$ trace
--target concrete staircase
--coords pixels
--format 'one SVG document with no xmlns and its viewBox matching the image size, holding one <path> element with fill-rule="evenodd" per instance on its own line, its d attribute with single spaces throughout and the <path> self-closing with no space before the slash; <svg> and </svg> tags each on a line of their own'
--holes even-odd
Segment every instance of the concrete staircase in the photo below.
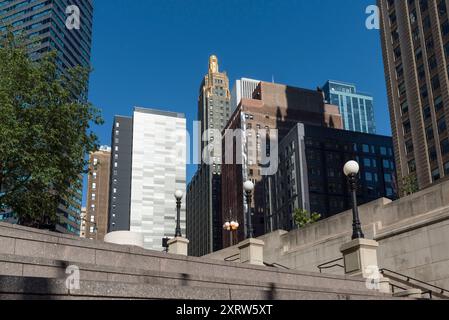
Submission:
<svg viewBox="0 0 449 320">
<path fill-rule="evenodd" d="M 367 289 L 363 279 L 279 269 L 272 267 L 263 267 L 199 258 L 179 256 L 132 247 L 115 245 L 11 225 L 0 223 L 0 299 L 181 299 L 204 300 L 264 300 L 277 299 L 281 300 L 332 299 L 346 300 L 353 299 L 393 299 L 392 295 Z M 80 290 L 70 290 L 66 288 L 67 266 L 75 266 L 79 269 L 80 283 Z"/>
</svg>

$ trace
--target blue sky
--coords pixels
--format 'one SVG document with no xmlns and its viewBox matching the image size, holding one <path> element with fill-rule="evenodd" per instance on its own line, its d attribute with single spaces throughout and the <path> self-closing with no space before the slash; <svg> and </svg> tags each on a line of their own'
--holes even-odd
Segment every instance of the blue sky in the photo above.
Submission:
<svg viewBox="0 0 449 320">
<path fill-rule="evenodd" d="M 131 115 L 134 105 L 186 113 L 189 130 L 197 115 L 197 101 L 200 83 L 207 70 L 208 58 L 212 53 L 218 56 L 221 70 L 226 70 L 232 83 L 238 78 L 246 77 L 269 81 L 274 77 L 275 82 L 312 89 L 322 85 L 328 79 L 340 80 L 357 84 L 359 90 L 374 95 L 376 120 L 379 134 L 391 135 L 390 128 L 379 31 L 365 29 L 366 7 L 375 4 L 375 0 L 220 0 L 94 0 L 94 28 L 92 58 L 93 71 L 90 84 L 90 101 L 102 109 L 105 122 L 103 126 L 94 128 L 102 144 L 110 145 L 112 120 L 115 114 Z M 188 181 L 195 171 L 195 166 L 188 166 Z"/>
</svg>

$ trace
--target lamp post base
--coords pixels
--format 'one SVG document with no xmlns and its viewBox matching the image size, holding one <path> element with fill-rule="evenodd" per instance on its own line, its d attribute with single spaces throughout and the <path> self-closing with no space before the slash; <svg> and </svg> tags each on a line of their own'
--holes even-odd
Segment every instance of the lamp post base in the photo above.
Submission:
<svg viewBox="0 0 449 320">
<path fill-rule="evenodd" d="M 170 254 L 174 254 L 187 256 L 188 254 L 188 248 L 189 240 L 185 238 L 181 237 L 176 237 L 168 241 L 168 253 Z"/>
</svg>

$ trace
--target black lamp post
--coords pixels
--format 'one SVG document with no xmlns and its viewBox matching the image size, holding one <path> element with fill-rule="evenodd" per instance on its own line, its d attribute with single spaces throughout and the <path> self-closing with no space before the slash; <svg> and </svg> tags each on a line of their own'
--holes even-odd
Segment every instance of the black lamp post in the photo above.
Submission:
<svg viewBox="0 0 449 320">
<path fill-rule="evenodd" d="M 357 176 L 359 172 L 359 164 L 355 161 L 350 161 L 345 164 L 344 169 L 344 174 L 347 176 L 352 197 L 353 215 L 353 233 L 352 238 L 353 240 L 358 239 L 363 239 L 364 235 L 361 227 L 361 223 L 359 217 L 357 202 Z"/>
<path fill-rule="evenodd" d="M 253 182 L 248 180 L 244 183 L 244 187 L 247 203 L 248 208 L 247 209 L 247 239 L 253 238 L 253 232 L 251 216 L 251 212 L 252 194 L 253 189 L 254 191 L 254 186 Z"/>
<path fill-rule="evenodd" d="M 177 203 L 177 217 L 176 226 L 175 237 L 182 237 L 180 222 L 180 218 L 181 202 L 183 196 L 183 192 L 179 190 L 177 190 L 174 195 L 176 199 Z"/>
</svg>

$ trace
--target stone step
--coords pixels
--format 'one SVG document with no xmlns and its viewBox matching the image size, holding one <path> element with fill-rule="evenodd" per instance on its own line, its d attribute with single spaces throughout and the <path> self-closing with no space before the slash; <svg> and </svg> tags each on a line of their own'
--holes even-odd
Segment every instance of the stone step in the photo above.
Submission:
<svg viewBox="0 0 449 320">
<path fill-rule="evenodd" d="M 183 286 L 164 286 L 141 283 L 131 283 L 104 281 L 80 281 L 78 290 L 67 290 L 65 280 L 57 279 L 4 276 L 0 276 L 0 300 L 13 299 L 93 299 L 165 299 L 188 300 L 367 300 L 377 299 L 394 300 L 391 296 L 354 293 L 335 293 L 316 288 L 299 287 L 295 290 L 277 289 L 266 290 L 258 289 L 236 289 L 214 288 Z"/>
<path fill-rule="evenodd" d="M 63 263 L 69 262 L 76 265 L 85 264 L 92 265 L 96 267 L 104 267 L 132 269 L 143 271 L 162 272 L 184 274 L 190 277 L 205 277 L 226 279 L 226 283 L 233 283 L 237 281 L 259 281 L 268 284 L 274 283 L 281 285 L 300 284 L 306 286 L 324 288 L 334 288 L 338 290 L 350 289 L 362 291 L 366 290 L 365 280 L 351 277 L 278 269 L 269 267 L 246 265 L 237 263 L 213 260 L 204 258 L 177 256 L 135 247 L 110 244 L 99 241 L 94 241 L 56 233 L 0 223 L 0 253 L 31 258 L 40 258 Z"/>
<path fill-rule="evenodd" d="M 0 275 L 9 276 L 34 277 L 56 279 L 63 279 L 67 278 L 66 268 L 71 265 L 76 265 L 79 270 L 81 280 L 92 281 L 102 281 L 132 283 L 143 283 L 157 285 L 181 286 L 252 290 L 256 288 L 263 290 L 279 289 L 286 290 L 297 290 L 305 287 L 323 290 L 333 294 L 352 294 L 359 295 L 386 296 L 375 291 L 367 289 L 363 280 L 348 279 L 343 286 L 336 286 L 332 277 L 319 277 L 328 280 L 318 286 L 312 281 L 301 281 L 295 282 L 292 277 L 290 282 L 283 281 L 283 275 L 289 276 L 284 272 L 278 273 L 279 270 L 272 268 L 264 268 L 278 275 L 278 282 L 271 282 L 266 278 L 249 277 L 245 279 L 237 278 L 228 278 L 221 276 L 190 274 L 182 272 L 172 272 L 148 270 L 129 267 L 121 267 L 98 265 L 40 258 L 25 257 L 13 255 L 0 255 Z M 314 274 L 311 279 L 319 275 Z"/>
</svg>

